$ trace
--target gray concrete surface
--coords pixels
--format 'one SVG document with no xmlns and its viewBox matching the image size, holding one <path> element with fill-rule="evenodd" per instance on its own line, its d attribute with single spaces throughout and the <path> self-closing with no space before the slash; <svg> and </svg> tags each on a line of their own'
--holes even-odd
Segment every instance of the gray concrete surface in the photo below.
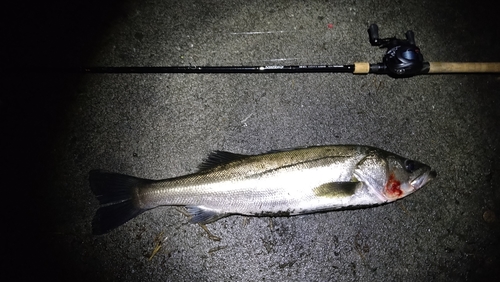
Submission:
<svg viewBox="0 0 500 282">
<path fill-rule="evenodd" d="M 6 168 L 4 194 L 3 268 L 20 280 L 47 277 L 54 280 L 117 281 L 493 281 L 499 278 L 500 155 L 499 151 L 500 79 L 498 75 L 430 75 L 398 80 L 385 76 L 341 74 L 107 74 L 78 75 L 13 72 L 4 67 L 5 90 L 0 101 Z M 402 36 L 407 29 L 415 30 L 417 42 L 427 61 L 500 61 L 500 28 L 493 4 L 470 1 L 158 1 L 126 1 L 88 1 L 80 3 L 39 3 L 5 10 L 9 23 L 4 25 L 3 66 L 103 65 L 108 66 L 325 64 L 381 61 L 383 51 L 369 45 L 366 29 L 371 22 L 379 24 L 381 37 Z M 210 241 L 202 229 L 187 222 L 186 218 L 173 208 L 159 208 L 146 213 L 109 234 L 93 237 L 90 224 L 98 204 L 89 190 L 88 170 L 100 168 L 157 180 L 193 172 L 212 149 L 254 154 L 274 149 L 318 144 L 361 144 L 379 147 L 430 164 L 438 173 L 438 178 L 419 192 L 396 203 L 368 209 L 333 212 L 285 218 L 262 218 L 228 217 L 208 226 L 222 241 Z M 159 252 L 149 261 L 157 237 L 165 240 Z"/>
</svg>

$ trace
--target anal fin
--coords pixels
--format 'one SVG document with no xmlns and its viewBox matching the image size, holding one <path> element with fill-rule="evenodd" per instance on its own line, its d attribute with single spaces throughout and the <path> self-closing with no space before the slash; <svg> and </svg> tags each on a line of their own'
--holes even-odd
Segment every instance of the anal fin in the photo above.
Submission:
<svg viewBox="0 0 500 282">
<path fill-rule="evenodd" d="M 228 215 L 224 213 L 220 213 L 219 211 L 207 208 L 200 206 L 186 206 L 185 208 L 191 217 L 189 221 L 190 222 L 192 223 L 207 224 L 215 221 Z"/>
</svg>

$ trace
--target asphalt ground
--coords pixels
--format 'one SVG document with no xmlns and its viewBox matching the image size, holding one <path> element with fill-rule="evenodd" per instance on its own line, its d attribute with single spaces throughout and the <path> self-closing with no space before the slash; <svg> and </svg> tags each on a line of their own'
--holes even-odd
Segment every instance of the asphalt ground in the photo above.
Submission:
<svg viewBox="0 0 500 282">
<path fill-rule="evenodd" d="M 89 281 L 496 281 L 500 278 L 500 184 L 499 123 L 500 115 L 500 75 L 429 75 L 396 80 L 387 76 L 319 73 L 295 74 L 78 74 L 43 72 L 44 67 L 71 66 L 269 65 L 346 64 L 362 61 L 380 62 L 385 51 L 369 45 L 367 26 L 377 22 L 382 37 L 403 37 L 408 28 L 413 30 L 426 61 L 500 61 L 500 32 L 495 1 L 194 1 L 108 1 L 15 3 L 2 10 L 2 90 L 0 105 L 3 158 L 3 219 L 2 273 L 24 280 L 46 277 L 56 280 Z M 151 210 L 106 235 L 92 236 L 90 223 L 98 205 L 89 188 L 88 171 L 98 168 L 153 179 L 167 178 L 195 172 L 197 167 L 213 149 L 253 155 L 275 149 L 327 144 L 357 144 L 375 146 L 431 165 L 439 177 L 417 193 L 395 203 L 372 208 L 289 217 L 266 218 L 227 217 L 207 226 L 221 241 L 209 240 L 205 232 L 172 207 Z M 152 252 L 160 241 L 162 248 L 150 259 Z"/>
</svg>

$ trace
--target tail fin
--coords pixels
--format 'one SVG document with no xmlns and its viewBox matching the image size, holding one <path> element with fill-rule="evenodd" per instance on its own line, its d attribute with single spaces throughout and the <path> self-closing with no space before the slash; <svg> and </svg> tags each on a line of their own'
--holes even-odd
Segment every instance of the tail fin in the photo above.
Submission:
<svg viewBox="0 0 500 282">
<path fill-rule="evenodd" d="M 102 206 L 97 211 L 92 222 L 92 229 L 94 235 L 104 234 L 134 218 L 146 210 L 139 207 L 133 199 L 133 193 L 135 189 L 152 182 L 152 180 L 142 179 L 126 175 L 99 170 L 92 170 L 89 174 L 90 187 Z"/>
</svg>

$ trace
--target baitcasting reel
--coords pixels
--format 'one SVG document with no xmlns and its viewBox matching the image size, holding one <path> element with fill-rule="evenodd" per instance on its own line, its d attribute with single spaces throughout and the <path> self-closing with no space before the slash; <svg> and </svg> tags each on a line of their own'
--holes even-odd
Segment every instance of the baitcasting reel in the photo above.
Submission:
<svg viewBox="0 0 500 282">
<path fill-rule="evenodd" d="M 424 60 L 419 48 L 416 46 L 413 31 L 409 30 L 405 33 L 406 40 L 398 39 L 394 37 L 379 39 L 378 26 L 375 24 L 371 24 L 368 30 L 370 42 L 372 46 L 378 46 L 381 48 L 387 48 L 386 54 L 383 58 L 383 63 L 373 64 L 370 67 L 370 72 L 382 74 L 387 74 L 393 77 L 408 77 L 422 73 L 424 66 Z"/>
</svg>

